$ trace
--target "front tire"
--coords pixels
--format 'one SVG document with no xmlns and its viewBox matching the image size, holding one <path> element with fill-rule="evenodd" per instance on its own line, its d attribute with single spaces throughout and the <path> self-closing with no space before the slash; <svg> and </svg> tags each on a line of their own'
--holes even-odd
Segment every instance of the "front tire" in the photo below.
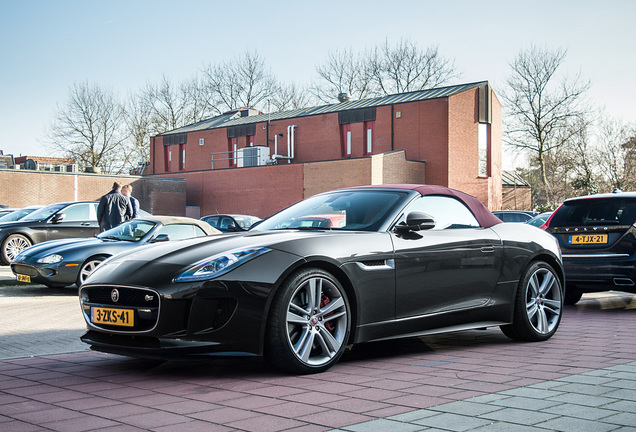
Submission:
<svg viewBox="0 0 636 432">
<path fill-rule="evenodd" d="M 270 316 L 268 321 L 266 354 L 269 360 L 277 367 L 289 373 L 303 374 L 323 372 L 335 364 L 344 352 L 349 338 L 351 326 L 351 315 L 349 303 L 345 290 L 335 277 L 322 269 L 314 268 L 300 270 L 292 274 L 283 284 L 273 300 Z"/>
<path fill-rule="evenodd" d="M 100 255 L 91 257 L 84 262 L 80 267 L 76 281 L 76 286 L 79 288 L 93 271 L 107 258 L 107 256 Z"/>
<path fill-rule="evenodd" d="M 561 319 L 563 308 L 563 291 L 558 276 L 550 265 L 544 262 L 538 261 L 529 265 L 524 272 L 520 281 L 514 305 L 514 320 L 512 324 L 500 327 L 504 334 L 512 339 L 524 341 L 543 341 L 548 339 L 556 332 Z"/>
<path fill-rule="evenodd" d="M 20 234 L 10 234 L 6 239 L 2 245 L 2 249 L 0 258 L 3 265 L 9 265 L 17 255 L 25 249 L 32 245 L 30 239 Z"/>
</svg>

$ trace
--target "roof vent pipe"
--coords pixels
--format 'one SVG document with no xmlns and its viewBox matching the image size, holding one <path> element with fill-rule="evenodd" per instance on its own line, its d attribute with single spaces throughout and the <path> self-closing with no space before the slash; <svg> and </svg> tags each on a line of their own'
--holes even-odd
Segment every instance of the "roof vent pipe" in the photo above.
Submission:
<svg viewBox="0 0 636 432">
<path fill-rule="evenodd" d="M 341 103 L 350 101 L 351 97 L 349 93 L 348 92 L 338 93 L 338 99 Z"/>
</svg>

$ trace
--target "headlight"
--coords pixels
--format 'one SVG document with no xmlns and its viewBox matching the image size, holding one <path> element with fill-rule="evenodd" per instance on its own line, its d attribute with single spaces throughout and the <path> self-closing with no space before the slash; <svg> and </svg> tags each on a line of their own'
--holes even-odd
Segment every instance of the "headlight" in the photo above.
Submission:
<svg viewBox="0 0 636 432">
<path fill-rule="evenodd" d="M 201 261 L 195 264 L 187 270 L 175 278 L 175 282 L 185 282 L 205 280 L 217 277 L 262 254 L 269 252 L 271 249 L 263 247 L 256 247 L 231 251 L 216 255 Z"/>
<path fill-rule="evenodd" d="M 63 259 L 62 255 L 57 254 L 53 254 L 44 257 L 37 260 L 38 263 L 47 264 L 57 263 L 62 261 Z"/>
</svg>

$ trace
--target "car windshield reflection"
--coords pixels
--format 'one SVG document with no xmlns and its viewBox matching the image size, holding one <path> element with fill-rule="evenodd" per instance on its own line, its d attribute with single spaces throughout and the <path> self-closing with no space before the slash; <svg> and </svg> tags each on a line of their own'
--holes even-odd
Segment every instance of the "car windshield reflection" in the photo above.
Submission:
<svg viewBox="0 0 636 432">
<path fill-rule="evenodd" d="M 259 231 L 289 229 L 319 229 L 377 231 L 396 208 L 408 195 L 401 191 L 388 191 L 358 190 L 354 191 L 338 191 L 315 196 L 292 206 L 269 218 L 252 229 Z"/>
<path fill-rule="evenodd" d="M 47 206 L 35 211 L 28 215 L 22 218 L 21 221 L 40 221 L 46 219 L 58 211 L 65 207 L 65 204 L 53 204 L 48 206 Z"/>
<path fill-rule="evenodd" d="M 132 220 L 106 231 L 96 236 L 103 240 L 129 241 L 134 242 L 138 242 L 150 232 L 154 228 L 156 224 L 149 221 L 137 220 Z"/>
</svg>

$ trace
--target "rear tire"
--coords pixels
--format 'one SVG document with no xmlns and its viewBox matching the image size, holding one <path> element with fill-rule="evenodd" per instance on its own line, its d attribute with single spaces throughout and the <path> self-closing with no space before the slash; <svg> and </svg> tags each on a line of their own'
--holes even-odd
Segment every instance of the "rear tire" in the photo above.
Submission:
<svg viewBox="0 0 636 432">
<path fill-rule="evenodd" d="M 3 243 L 1 252 L 0 256 L 0 260 L 3 265 L 10 265 L 11 261 L 21 252 L 32 245 L 31 240 L 25 236 L 20 234 L 10 234 Z"/>
<path fill-rule="evenodd" d="M 564 298 L 564 304 L 567 305 L 574 305 L 582 298 L 583 292 L 578 290 L 575 286 L 571 285 L 566 285 L 566 288 Z"/>
<path fill-rule="evenodd" d="M 76 286 L 79 288 L 86 279 L 102 262 L 109 257 L 103 255 L 99 255 L 88 258 L 80 267 L 77 277 L 76 282 Z"/>
<path fill-rule="evenodd" d="M 286 280 L 274 297 L 267 328 L 266 357 L 277 367 L 287 372 L 298 374 L 305 374 L 323 372 L 335 364 L 344 352 L 350 335 L 351 321 L 350 307 L 345 290 L 335 277 L 322 269 L 313 268 L 296 271 Z"/>
<path fill-rule="evenodd" d="M 525 270 L 519 283 L 514 306 L 514 322 L 509 325 L 501 326 L 502 332 L 512 339 L 524 341 L 543 341 L 548 339 L 556 332 L 561 319 L 563 308 L 563 292 L 558 276 L 550 265 L 544 262 L 538 261 L 530 264 Z"/>
</svg>

